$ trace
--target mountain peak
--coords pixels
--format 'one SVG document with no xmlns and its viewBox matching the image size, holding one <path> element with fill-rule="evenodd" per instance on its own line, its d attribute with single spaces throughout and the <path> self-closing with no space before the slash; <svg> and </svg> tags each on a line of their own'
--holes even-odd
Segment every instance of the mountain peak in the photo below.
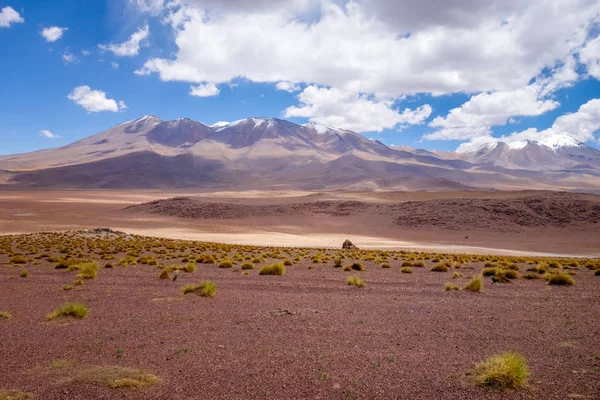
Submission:
<svg viewBox="0 0 600 400">
<path fill-rule="evenodd" d="M 567 134 L 554 134 L 540 141 L 539 143 L 552 149 L 555 150 L 562 148 L 578 147 L 585 146 L 583 143 L 577 140 L 571 136 Z"/>
</svg>

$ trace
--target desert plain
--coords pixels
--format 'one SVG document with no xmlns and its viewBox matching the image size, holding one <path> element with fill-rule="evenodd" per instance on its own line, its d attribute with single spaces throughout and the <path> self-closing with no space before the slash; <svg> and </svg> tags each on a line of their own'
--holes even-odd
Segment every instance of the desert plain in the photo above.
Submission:
<svg viewBox="0 0 600 400">
<path fill-rule="evenodd" d="M 5 317 L 0 319 L 0 399 L 73 399 L 313 399 L 596 399 L 600 397 L 600 196 L 588 194 L 536 191 L 508 192 L 353 192 L 265 191 L 233 192 L 98 190 L 77 191 L 8 190 L 0 191 L 0 310 Z M 527 362 L 528 378 L 524 384 L 504 390 L 480 384 L 476 366 L 489 357 L 508 351 L 519 352 Z M 51 314 L 58 307 L 72 302 L 85 307 L 86 313 Z M 281 276 L 259 273 L 276 264 Z M 340 249 L 345 239 L 350 239 L 359 249 Z M 209 283 L 216 290 L 203 292 Z M 482 287 L 470 286 L 478 279 Z"/>
</svg>

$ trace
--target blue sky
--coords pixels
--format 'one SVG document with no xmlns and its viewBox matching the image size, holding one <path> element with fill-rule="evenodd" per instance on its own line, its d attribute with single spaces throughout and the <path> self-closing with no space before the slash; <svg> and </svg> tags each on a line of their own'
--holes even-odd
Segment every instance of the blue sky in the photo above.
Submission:
<svg viewBox="0 0 600 400">
<path fill-rule="evenodd" d="M 441 7 L 433 2 L 410 0 L 389 3 L 382 0 L 364 1 L 292 0 L 283 7 L 275 0 L 173 0 L 99 0 L 91 1 L 53 0 L 0 0 L 0 77 L 0 154 L 10 154 L 63 145 L 149 113 L 168 120 L 185 116 L 208 124 L 254 116 L 280 117 L 299 123 L 310 121 L 357 131 L 388 144 L 446 150 L 492 140 L 538 139 L 548 135 L 568 134 L 597 148 L 600 123 L 600 39 L 598 33 L 600 6 L 589 1 L 517 2 L 500 0 L 474 6 L 465 0 L 453 0 Z"/>
</svg>

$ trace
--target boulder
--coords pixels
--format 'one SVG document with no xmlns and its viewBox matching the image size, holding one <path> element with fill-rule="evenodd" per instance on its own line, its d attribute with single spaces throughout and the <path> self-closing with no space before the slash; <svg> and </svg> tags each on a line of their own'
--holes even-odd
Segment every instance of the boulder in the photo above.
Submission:
<svg viewBox="0 0 600 400">
<path fill-rule="evenodd" d="M 349 240 L 345 240 L 342 245 L 342 249 L 357 249 L 359 248 L 355 245 Z"/>
</svg>

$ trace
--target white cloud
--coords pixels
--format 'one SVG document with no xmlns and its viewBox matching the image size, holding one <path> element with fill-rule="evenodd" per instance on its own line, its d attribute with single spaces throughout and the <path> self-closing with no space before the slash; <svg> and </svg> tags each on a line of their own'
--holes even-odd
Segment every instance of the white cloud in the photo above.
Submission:
<svg viewBox="0 0 600 400">
<path fill-rule="evenodd" d="M 41 130 L 39 135 L 48 138 L 52 138 L 52 139 L 56 138 L 60 138 L 61 136 L 58 135 L 53 133 L 49 130 Z"/>
<path fill-rule="evenodd" d="M 149 33 L 149 29 L 148 25 L 143 26 L 145 27 L 140 28 L 130 36 L 128 40 L 120 44 L 115 44 L 105 45 L 101 44 L 97 46 L 102 50 L 112 52 L 118 56 L 134 56 L 139 54 L 140 48 L 144 40 L 148 37 Z"/>
<path fill-rule="evenodd" d="M 45 39 L 48 42 L 54 42 L 60 39 L 63 35 L 68 29 L 67 27 L 63 28 L 55 26 L 44 28 L 43 29 L 41 33 L 41 34 Z"/>
<path fill-rule="evenodd" d="M 216 96 L 220 94 L 220 89 L 213 83 L 208 83 L 202 84 L 195 86 L 191 86 L 189 95 L 197 97 L 209 97 Z"/>
<path fill-rule="evenodd" d="M 71 53 L 70 54 L 69 48 L 66 48 L 63 53 L 62 56 L 63 59 L 66 64 L 72 63 L 77 61 L 77 57 Z"/>
<path fill-rule="evenodd" d="M 406 109 L 401 113 L 393 108 L 394 100 L 379 100 L 363 95 L 358 95 L 351 92 L 345 92 L 335 88 L 327 88 L 311 85 L 304 89 L 298 96 L 301 105 L 288 107 L 284 112 L 284 117 L 302 117 L 307 118 L 311 121 L 319 124 L 361 132 L 380 131 L 394 127 L 398 125 L 415 124 L 421 124 L 430 115 L 432 110 L 428 104 L 414 110 Z"/>
<path fill-rule="evenodd" d="M 6 6 L 0 10 L 0 27 L 8 28 L 11 24 L 16 23 L 23 23 L 25 19 L 21 17 L 19 13 L 9 6 Z"/>
<path fill-rule="evenodd" d="M 124 102 L 120 101 L 118 104 L 116 100 L 106 98 L 106 93 L 98 90 L 93 90 L 88 86 L 78 86 L 68 95 L 68 99 L 72 100 L 77 104 L 81 106 L 89 112 L 111 111 L 116 112 L 127 108 Z"/>
<path fill-rule="evenodd" d="M 559 0 L 552 2 L 511 2 L 506 6 L 495 0 L 501 9 L 509 9 L 503 14 L 497 14 L 495 7 L 482 7 L 472 16 L 467 6 L 463 11 L 469 18 L 469 29 L 454 24 L 434 26 L 424 21 L 406 38 L 397 35 L 405 29 L 394 28 L 370 17 L 369 2 L 348 4 L 344 7 L 324 0 L 317 20 L 302 20 L 288 10 L 271 7 L 258 12 L 244 11 L 213 13 L 201 7 L 184 6 L 170 14 L 178 48 L 176 58 L 154 58 L 147 61 L 143 70 L 147 73 L 156 73 L 165 81 L 213 82 L 222 83 L 241 76 L 256 82 L 303 82 L 372 94 L 384 98 L 419 93 L 442 93 L 511 90 L 524 86 L 545 67 L 552 66 L 584 41 L 590 21 L 600 9 L 600 4 L 587 0 Z M 392 4 L 387 8 L 402 10 L 404 5 L 416 7 L 416 0 L 403 0 Z M 452 1 L 436 4 L 440 15 L 452 7 Z M 544 29 L 551 20 L 554 29 Z"/>
<path fill-rule="evenodd" d="M 597 79 L 600 79 L 600 35 L 587 42 L 585 46 L 581 49 L 580 54 L 580 59 L 582 63 L 586 65 L 587 71 L 591 76 Z"/>
<path fill-rule="evenodd" d="M 119 64 L 117 62 L 113 61 L 111 63 L 112 68 L 117 69 L 119 68 Z"/>
<path fill-rule="evenodd" d="M 461 140 L 482 136 L 486 136 L 490 133 L 492 126 L 505 125 L 512 116 L 535 116 L 540 115 L 559 106 L 559 102 L 549 99 L 540 99 L 538 85 L 529 85 L 519 89 L 510 91 L 485 92 L 474 96 L 460 107 L 451 110 L 446 117 L 437 116 L 428 126 L 439 129 L 432 133 L 425 135 L 426 139 Z"/>
<path fill-rule="evenodd" d="M 82 49 L 82 55 L 85 56 L 89 56 L 91 54 L 90 51 L 84 49 L 83 51 Z"/>
<path fill-rule="evenodd" d="M 290 93 L 292 93 L 297 92 L 301 90 L 300 86 L 291 82 L 283 81 L 276 83 L 276 88 L 277 90 L 286 91 Z"/>
<path fill-rule="evenodd" d="M 506 124 L 510 117 L 539 115 L 559 105 L 549 96 L 559 88 L 570 85 L 578 79 L 575 56 L 584 43 L 600 11 L 600 2 L 589 0 L 562 0 L 527 2 L 516 0 L 461 0 L 425 2 L 417 0 L 355 0 L 295 0 L 288 2 L 269 0 L 131 0 L 144 11 L 162 15 L 174 31 L 177 53 L 171 58 L 149 58 L 136 74 L 147 75 L 156 74 L 164 81 L 183 81 L 203 85 L 207 82 L 222 84 L 241 78 L 251 81 L 273 83 L 280 90 L 294 91 L 307 84 L 298 97 L 300 104 L 284 111 L 287 116 L 300 116 L 332 125 L 343 124 L 357 130 L 379 130 L 403 124 L 412 119 L 392 108 L 391 104 L 407 96 L 423 93 L 438 95 L 460 92 L 475 94 L 469 104 L 434 122 L 438 138 L 467 138 L 487 135 L 493 125 Z M 384 120 L 377 123 L 375 117 L 348 114 L 359 109 L 369 109 Z M 344 97 L 351 104 L 335 106 L 326 102 L 330 96 Z M 325 99 L 307 99 L 315 88 L 320 89 Z M 534 87 L 529 83 L 535 78 L 537 83 Z"/>
<path fill-rule="evenodd" d="M 460 145 L 457 151 L 462 152 L 474 151 L 482 145 L 486 143 L 501 141 L 508 143 L 524 140 L 530 140 L 539 141 L 552 136 L 566 134 L 582 142 L 598 140 L 595 135 L 600 129 L 600 98 L 590 100 L 584 104 L 575 112 L 562 115 L 558 117 L 550 128 L 541 131 L 535 128 L 530 128 L 521 132 L 517 132 L 497 138 L 489 136 L 484 136 L 476 137 L 471 140 Z"/>
</svg>

